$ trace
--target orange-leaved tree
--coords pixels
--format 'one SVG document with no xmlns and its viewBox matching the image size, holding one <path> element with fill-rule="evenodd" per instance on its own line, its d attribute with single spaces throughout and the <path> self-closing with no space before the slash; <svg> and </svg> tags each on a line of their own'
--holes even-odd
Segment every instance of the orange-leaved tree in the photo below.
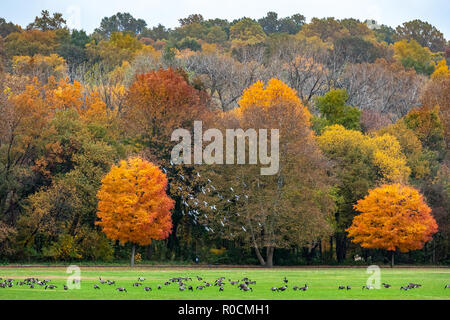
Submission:
<svg viewBox="0 0 450 320">
<path fill-rule="evenodd" d="M 394 252 L 397 250 L 404 252 L 421 249 L 425 242 L 429 241 L 438 229 L 437 223 L 431 214 L 431 210 L 425 202 L 422 195 L 415 188 L 399 184 L 393 184 L 389 185 L 385 185 L 370 191 L 368 196 L 356 203 L 355 209 L 362 213 L 354 218 L 351 227 L 346 230 L 354 243 L 359 243 L 363 248 L 384 249 L 392 252 L 392 259 L 391 264 L 393 267 L 394 261 Z"/>
<path fill-rule="evenodd" d="M 171 211 L 174 206 L 174 202 L 166 193 L 168 181 L 164 173 L 155 165 L 138 157 L 134 157 L 120 163 L 120 166 L 113 166 L 111 170 L 102 181 L 102 185 L 97 195 L 99 200 L 97 216 L 101 219 L 96 224 L 102 227 L 103 231 L 109 239 L 119 241 L 123 244 L 132 242 L 131 266 L 134 267 L 135 245 L 148 245 L 154 240 L 166 239 L 172 231 L 172 224 Z"/>
</svg>

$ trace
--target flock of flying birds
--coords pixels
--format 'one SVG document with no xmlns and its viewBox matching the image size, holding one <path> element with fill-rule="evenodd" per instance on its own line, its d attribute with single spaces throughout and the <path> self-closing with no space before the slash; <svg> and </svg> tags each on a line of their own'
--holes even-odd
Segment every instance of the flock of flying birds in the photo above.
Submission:
<svg viewBox="0 0 450 320">
<path fill-rule="evenodd" d="M 227 281 L 231 287 L 237 288 L 244 292 L 254 292 L 251 286 L 257 283 L 246 277 L 240 280 L 233 281 L 224 277 L 217 278 L 214 282 L 208 282 L 201 277 L 197 276 L 197 282 L 195 285 L 191 277 L 178 277 L 172 278 L 162 284 L 156 286 L 156 290 L 163 290 L 163 288 L 173 285 L 178 285 L 178 291 L 185 291 L 204 290 L 207 288 L 217 287 L 219 292 L 224 292 Z M 0 278 L 0 288 L 11 288 L 15 286 L 28 286 L 31 290 L 37 286 L 42 287 L 46 290 L 53 290 L 59 288 L 55 285 L 50 283 L 50 279 L 40 280 L 37 278 L 28 278 L 22 281 L 16 281 L 13 279 L 4 279 Z M 126 287 L 116 287 L 116 281 L 104 280 L 99 276 L 99 283 L 93 285 L 93 290 L 101 290 L 102 286 L 115 286 L 117 291 L 122 292 L 127 292 Z M 146 278 L 138 277 L 137 282 L 132 283 L 132 287 L 142 287 L 144 291 L 148 292 L 153 291 L 152 287 L 145 285 Z M 279 287 L 275 286 L 271 288 L 271 292 L 286 292 L 289 288 L 288 284 L 289 280 L 284 276 L 283 285 Z M 422 284 L 409 283 L 408 285 L 399 288 L 405 291 L 422 287 Z M 307 291 L 310 287 L 306 284 L 300 287 L 296 285 L 292 286 L 292 291 Z M 337 290 L 350 290 L 353 288 L 349 285 L 345 286 L 340 285 Z M 375 288 L 369 285 L 363 285 L 362 289 L 370 290 Z M 387 289 L 393 287 L 389 284 L 383 283 L 383 287 Z M 81 280 L 73 280 L 73 284 L 81 283 Z M 443 289 L 450 289 L 450 284 L 446 284 Z M 63 290 L 69 290 L 68 286 L 64 285 Z"/>
<path fill-rule="evenodd" d="M 202 214 L 198 211 L 202 209 L 211 210 L 214 212 L 218 210 L 215 204 L 211 204 L 206 201 L 201 201 L 193 195 L 194 191 L 192 187 L 186 185 L 187 196 L 181 195 L 181 201 L 185 209 L 182 210 L 183 217 L 186 213 L 194 220 L 192 220 L 195 225 L 199 225 L 198 219 Z M 209 195 L 210 197 L 213 193 L 220 201 L 225 201 L 225 196 L 221 194 L 217 188 L 213 185 L 211 180 L 207 178 L 207 185 L 201 187 L 199 191 L 204 195 Z M 231 198 L 226 200 L 229 203 L 237 202 L 241 200 L 248 200 L 249 196 L 246 194 L 241 195 L 237 194 L 233 187 L 229 187 L 229 191 L 233 194 Z M 209 233 L 215 233 L 214 229 L 203 223 L 203 228 Z M 224 228 L 227 221 L 227 217 L 225 217 L 219 222 Z M 179 173 L 178 176 L 183 182 L 187 180 L 185 176 Z M 166 174 L 168 173 L 167 169 L 161 166 L 161 170 Z M 201 178 L 200 172 L 196 172 L 195 175 L 199 178 Z M 178 186 L 178 191 L 183 192 L 183 187 Z M 246 226 L 241 226 L 243 231 L 247 232 Z M 242 184 L 244 188 L 248 188 L 244 181 Z M 203 213 L 203 216 L 208 219 L 207 213 Z M 235 212 L 235 216 L 239 216 L 239 212 Z M 174 162 L 170 161 L 171 166 L 174 166 Z M 233 233 L 228 234 L 233 237 Z"/>
</svg>

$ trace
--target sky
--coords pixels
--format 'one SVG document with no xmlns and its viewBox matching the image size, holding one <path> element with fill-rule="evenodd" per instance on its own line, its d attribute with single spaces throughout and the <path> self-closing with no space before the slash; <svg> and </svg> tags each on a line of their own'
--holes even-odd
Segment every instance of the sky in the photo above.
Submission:
<svg viewBox="0 0 450 320">
<path fill-rule="evenodd" d="M 358 18 L 362 21 L 366 19 L 375 19 L 380 24 L 385 24 L 395 27 L 407 21 L 418 19 L 429 22 L 443 32 L 446 39 L 450 39 L 450 1 L 446 0 L 358 0 L 253 0 L 111 0 L 0 0 L 0 17 L 25 27 L 44 9 L 54 12 L 61 12 L 67 21 L 70 28 L 83 29 L 89 33 L 99 26 L 102 18 L 106 16 L 111 16 L 119 12 L 129 12 L 136 18 L 143 18 L 149 26 L 155 26 L 159 23 L 171 28 L 178 26 L 178 19 L 185 17 L 193 13 L 201 13 L 205 19 L 214 18 L 221 18 L 231 20 L 245 16 L 252 18 L 261 18 L 269 11 L 275 11 L 282 17 L 288 16 L 298 13 L 303 14 L 309 22 L 312 17 Z"/>
</svg>

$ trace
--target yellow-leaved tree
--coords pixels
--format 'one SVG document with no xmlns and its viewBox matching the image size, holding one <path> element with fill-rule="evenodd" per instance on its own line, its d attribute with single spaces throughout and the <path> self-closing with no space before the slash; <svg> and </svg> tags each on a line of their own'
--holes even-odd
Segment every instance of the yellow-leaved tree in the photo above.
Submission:
<svg viewBox="0 0 450 320">
<path fill-rule="evenodd" d="M 168 181 L 164 173 L 155 165 L 138 157 L 134 157 L 120 163 L 120 166 L 113 166 L 111 170 L 102 181 L 102 185 L 97 195 L 99 200 L 97 217 L 101 220 L 95 223 L 102 227 L 103 231 L 109 239 L 118 241 L 122 244 L 132 243 L 131 266 L 134 267 L 135 245 L 148 245 L 154 240 L 162 240 L 167 238 L 172 231 L 172 224 L 171 211 L 174 206 L 174 202 L 166 193 Z"/>
</svg>

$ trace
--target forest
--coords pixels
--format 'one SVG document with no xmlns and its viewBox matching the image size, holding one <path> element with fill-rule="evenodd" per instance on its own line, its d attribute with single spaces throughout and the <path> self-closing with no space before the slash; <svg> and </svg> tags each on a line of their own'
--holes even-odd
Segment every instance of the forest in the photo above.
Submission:
<svg viewBox="0 0 450 320">
<path fill-rule="evenodd" d="M 179 19 L 179 26 L 171 29 L 160 24 L 152 26 L 126 12 L 103 18 L 93 33 L 68 28 L 63 14 L 43 10 L 27 27 L 0 18 L 0 263 L 112 263 L 128 261 L 131 253 L 133 263 L 176 264 L 280 265 L 390 264 L 395 260 L 398 264 L 450 264 L 450 48 L 442 32 L 427 22 L 413 19 L 398 26 L 381 25 L 372 20 L 313 18 L 308 24 L 302 13 L 280 18 L 274 11 L 259 19 L 205 19 L 200 13 Z M 202 121 L 205 128 L 280 128 L 280 169 L 275 176 L 260 176 L 259 165 L 174 165 L 171 159 L 172 133 L 177 128 L 193 129 L 194 121 Z M 150 234 L 138 235 L 139 218 L 146 219 L 145 212 L 131 213 L 123 190 L 152 194 L 151 206 L 163 207 L 164 216 L 158 216 Z M 152 178 L 137 188 L 130 182 L 117 185 L 117 180 L 133 174 Z M 127 225 L 135 218 L 134 235 L 120 235 L 111 225 Z M 123 209 L 121 218 L 110 214 Z"/>
</svg>

